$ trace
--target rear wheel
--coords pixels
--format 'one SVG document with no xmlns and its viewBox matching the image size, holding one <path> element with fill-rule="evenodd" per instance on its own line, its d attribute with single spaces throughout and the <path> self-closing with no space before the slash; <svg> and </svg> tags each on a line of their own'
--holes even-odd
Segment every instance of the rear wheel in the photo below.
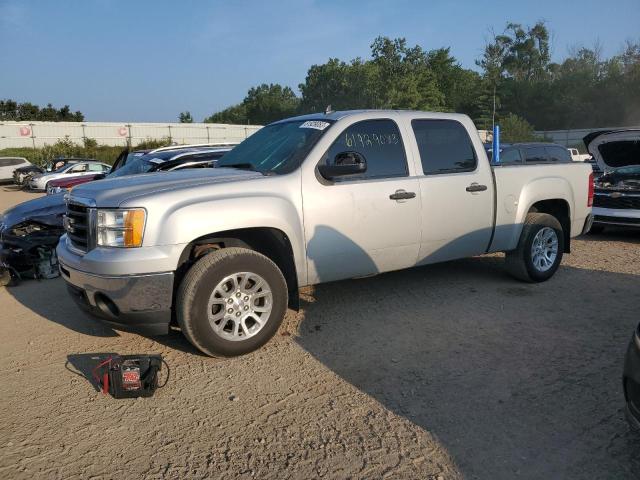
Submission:
<svg viewBox="0 0 640 480">
<path fill-rule="evenodd" d="M 505 260 L 508 272 L 514 277 L 524 281 L 533 282 L 540 282 L 545 281 L 552 277 L 560 265 L 564 249 L 564 237 L 562 227 L 558 220 L 549 214 L 539 213 L 529 213 L 526 217 L 520 239 L 516 250 L 507 253 Z"/>
<path fill-rule="evenodd" d="M 267 257 L 249 249 L 239 248 L 224 248 L 208 254 L 196 262 L 185 276 L 179 288 L 176 301 L 176 314 L 179 325 L 187 339 L 198 349 L 209 356 L 235 356 L 245 354 L 263 346 L 277 331 L 287 310 L 288 292 L 285 279 L 278 267 Z"/>
<path fill-rule="evenodd" d="M 604 232 L 604 228 L 606 227 L 599 225 L 592 225 L 588 233 L 593 234 L 600 234 Z"/>
</svg>

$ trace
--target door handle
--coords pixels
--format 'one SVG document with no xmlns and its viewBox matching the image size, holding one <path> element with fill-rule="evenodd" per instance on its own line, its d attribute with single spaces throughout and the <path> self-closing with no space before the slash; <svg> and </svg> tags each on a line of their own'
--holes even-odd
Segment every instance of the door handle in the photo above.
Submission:
<svg viewBox="0 0 640 480">
<path fill-rule="evenodd" d="M 408 192 L 404 190 L 400 189 L 401 190 L 398 190 L 394 193 L 388 196 L 392 200 L 404 200 L 413 198 L 417 195 L 413 192 Z"/>
<path fill-rule="evenodd" d="M 467 192 L 478 192 L 487 190 L 487 186 L 485 185 L 481 185 L 475 182 L 465 188 Z"/>
</svg>

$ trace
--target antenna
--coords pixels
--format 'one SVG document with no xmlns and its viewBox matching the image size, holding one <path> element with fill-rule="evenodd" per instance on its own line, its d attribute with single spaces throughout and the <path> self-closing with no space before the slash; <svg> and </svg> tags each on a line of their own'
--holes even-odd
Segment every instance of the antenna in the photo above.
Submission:
<svg viewBox="0 0 640 480">
<path fill-rule="evenodd" d="M 326 108 L 325 111 L 325 115 L 327 115 L 333 112 L 333 111 L 330 103 Z"/>
</svg>

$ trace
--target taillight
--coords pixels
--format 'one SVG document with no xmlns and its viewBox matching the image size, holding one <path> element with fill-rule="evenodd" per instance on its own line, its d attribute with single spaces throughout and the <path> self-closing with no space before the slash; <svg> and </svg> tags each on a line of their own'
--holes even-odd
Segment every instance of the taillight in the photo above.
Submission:
<svg viewBox="0 0 640 480">
<path fill-rule="evenodd" d="M 588 191 L 588 200 L 587 204 L 588 208 L 593 206 L 594 188 L 594 175 L 592 171 L 589 176 Z"/>
</svg>

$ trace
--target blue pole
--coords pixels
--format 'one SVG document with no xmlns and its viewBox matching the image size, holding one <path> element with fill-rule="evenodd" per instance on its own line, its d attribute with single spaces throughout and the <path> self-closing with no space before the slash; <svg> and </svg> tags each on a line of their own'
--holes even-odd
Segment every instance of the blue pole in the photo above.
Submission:
<svg viewBox="0 0 640 480">
<path fill-rule="evenodd" d="M 500 132 L 499 125 L 495 123 L 493 130 L 493 141 L 492 143 L 493 161 L 495 164 L 499 164 L 500 160 Z"/>
</svg>

